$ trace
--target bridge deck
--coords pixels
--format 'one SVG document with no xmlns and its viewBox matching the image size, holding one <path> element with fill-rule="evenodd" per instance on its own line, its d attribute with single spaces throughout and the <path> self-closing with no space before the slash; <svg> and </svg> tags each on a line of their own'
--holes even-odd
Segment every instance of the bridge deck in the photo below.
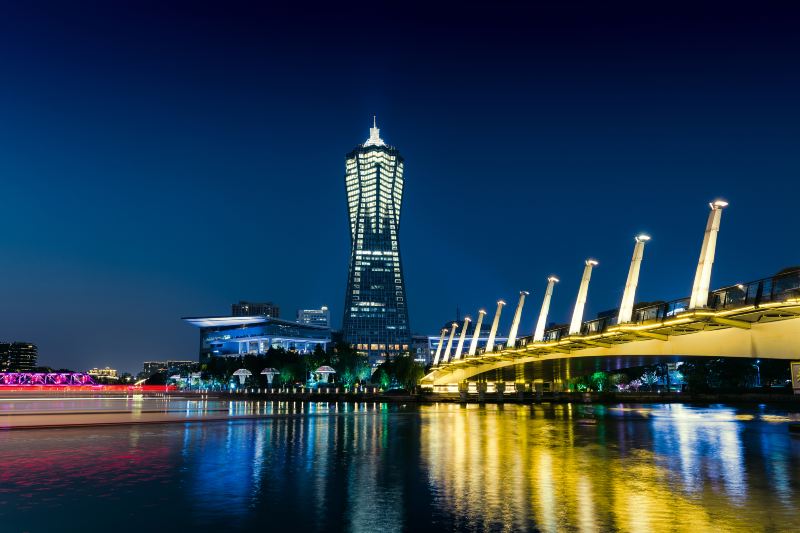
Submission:
<svg viewBox="0 0 800 533">
<path fill-rule="evenodd" d="M 799 357 L 798 348 L 800 344 L 800 320 L 789 327 L 766 327 L 770 324 L 783 322 L 800 317 L 800 298 L 791 295 L 782 301 L 775 301 L 727 309 L 714 310 L 706 309 L 681 312 L 663 319 L 644 320 L 639 323 L 611 325 L 599 332 L 565 336 L 554 341 L 534 342 L 531 337 L 522 337 L 516 347 L 464 358 L 436 366 L 422 381 L 422 387 L 451 384 L 482 373 L 512 365 L 532 361 L 581 357 L 704 356 L 753 357 L 791 359 Z"/>
</svg>

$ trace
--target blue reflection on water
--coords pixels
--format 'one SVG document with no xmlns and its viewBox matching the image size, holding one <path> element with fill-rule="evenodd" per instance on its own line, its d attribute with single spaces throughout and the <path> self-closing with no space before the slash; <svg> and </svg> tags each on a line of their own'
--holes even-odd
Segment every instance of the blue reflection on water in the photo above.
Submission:
<svg viewBox="0 0 800 533">
<path fill-rule="evenodd" d="M 119 531 L 141 531 L 144 524 L 156 524 L 155 529 L 210 531 L 269 529 L 305 531 L 545 530 L 700 530 L 713 524 L 719 529 L 792 529 L 799 500 L 800 443 L 787 432 L 787 422 L 798 418 L 797 414 L 721 406 L 693 407 L 678 404 L 645 406 L 480 406 L 437 405 L 408 408 L 362 404 L 236 402 L 224 407 L 234 414 L 266 414 L 265 418 L 227 422 L 6 432 L 0 436 L 0 517 L 3 531 L 52 531 L 42 512 L 87 517 L 80 522 L 80 531 L 105 531 L 109 522 Z M 185 408 L 220 408 L 217 404 Z"/>
</svg>

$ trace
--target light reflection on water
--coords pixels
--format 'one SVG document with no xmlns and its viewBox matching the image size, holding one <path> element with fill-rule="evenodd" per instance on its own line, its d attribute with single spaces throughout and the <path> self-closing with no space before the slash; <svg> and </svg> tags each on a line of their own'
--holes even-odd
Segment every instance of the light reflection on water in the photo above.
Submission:
<svg viewBox="0 0 800 533">
<path fill-rule="evenodd" d="M 82 517 L 74 530 L 60 520 L 58 530 L 105 531 L 109 522 L 119 531 L 140 531 L 146 522 L 154 529 L 233 530 L 263 529 L 381 531 L 467 530 L 618 531 L 710 531 L 798 530 L 800 438 L 789 436 L 786 423 L 799 415 L 763 409 L 745 410 L 722 406 L 699 408 L 677 404 L 652 406 L 490 406 L 439 404 L 419 407 L 251 402 L 209 402 L 179 405 L 187 410 L 227 408 L 231 414 L 266 413 L 272 417 L 246 421 L 0 432 L 0 518 L 3 531 L 53 531 L 42 515 Z"/>
</svg>

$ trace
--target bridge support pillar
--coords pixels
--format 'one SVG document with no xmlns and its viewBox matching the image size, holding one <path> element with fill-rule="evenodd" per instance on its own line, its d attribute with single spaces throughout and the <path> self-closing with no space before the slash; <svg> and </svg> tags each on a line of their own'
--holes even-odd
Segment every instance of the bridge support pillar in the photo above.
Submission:
<svg viewBox="0 0 800 533">
<path fill-rule="evenodd" d="M 617 321 L 619 324 L 631 322 L 635 300 L 635 294 L 638 283 L 638 281 L 645 243 L 651 238 L 646 235 L 642 234 L 635 237 L 635 246 L 621 303 Z"/>
<path fill-rule="evenodd" d="M 463 322 L 462 329 L 457 346 L 455 354 L 453 360 L 458 360 L 461 358 L 468 326 L 471 321 L 470 317 L 465 317 Z"/>
<path fill-rule="evenodd" d="M 485 353 L 489 353 L 493 351 L 494 347 L 494 344 L 498 327 L 501 313 L 502 309 L 505 304 L 504 300 L 498 300 L 496 312 L 493 321 L 490 332 L 485 349 Z"/>
<path fill-rule="evenodd" d="M 448 362 L 456 329 L 458 328 L 458 324 L 454 321 L 452 324 L 450 333 L 446 348 L 443 354 L 442 359 L 443 362 Z"/>
<path fill-rule="evenodd" d="M 716 242 L 720 226 L 722 209 L 729 204 L 721 199 L 709 204 L 711 211 L 708 219 L 693 286 L 689 309 L 703 308 L 707 307 L 712 268 L 715 254 Z"/>
<path fill-rule="evenodd" d="M 460 401 L 462 402 L 466 402 L 468 398 L 469 383 L 465 380 L 466 381 L 459 382 L 458 386 Z"/>
<path fill-rule="evenodd" d="M 586 259 L 585 266 L 570 326 L 569 330 L 569 334 L 579 334 L 581 330 L 583 315 L 588 292 L 588 287 L 591 277 L 592 270 L 594 266 L 598 265 L 597 261 L 593 259 Z"/>
<path fill-rule="evenodd" d="M 517 334 L 522 311 L 524 304 L 525 298 L 529 293 L 526 291 L 520 291 L 520 295 L 517 307 L 513 319 L 506 346 L 506 348 L 515 348 L 516 338 Z"/>
<path fill-rule="evenodd" d="M 472 339 L 469 347 L 468 356 L 474 356 L 476 352 L 481 330 L 483 319 L 486 314 L 485 310 L 481 309 L 478 313 L 478 318 L 475 327 Z"/>
<path fill-rule="evenodd" d="M 442 350 L 444 342 L 444 338 L 447 332 L 446 328 L 441 329 L 441 334 L 433 362 L 433 366 L 437 366 L 439 363 L 440 357 Z"/>
<path fill-rule="evenodd" d="M 478 401 L 480 402 L 484 402 L 485 400 L 485 396 L 487 389 L 487 383 L 484 381 L 480 381 L 476 383 L 476 386 L 478 394 Z"/>
<path fill-rule="evenodd" d="M 517 394 L 517 398 L 520 402 L 524 400 L 524 394 L 526 390 L 526 386 L 527 384 L 523 382 L 518 382 L 516 383 L 515 384 L 515 389 Z"/>
<path fill-rule="evenodd" d="M 542 341 L 544 337 L 544 333 L 551 300 L 555 283 L 560 281 L 554 276 L 548 277 L 548 282 L 538 320 L 535 328 L 533 341 Z"/>
<path fill-rule="evenodd" d="M 501 381 L 497 381 L 496 383 L 495 381 L 495 388 L 497 401 L 502 403 L 504 400 L 504 395 L 506 386 L 505 382 Z"/>
</svg>

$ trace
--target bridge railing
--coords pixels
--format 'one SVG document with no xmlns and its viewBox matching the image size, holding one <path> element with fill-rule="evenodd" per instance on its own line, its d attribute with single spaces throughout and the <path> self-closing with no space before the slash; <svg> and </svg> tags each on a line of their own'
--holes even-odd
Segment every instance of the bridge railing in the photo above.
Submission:
<svg viewBox="0 0 800 533">
<path fill-rule="evenodd" d="M 710 308 L 717 310 L 756 305 L 777 301 L 784 301 L 788 299 L 800 297 L 800 269 L 779 274 L 772 277 L 727 287 L 713 291 L 710 295 L 708 304 Z"/>
<path fill-rule="evenodd" d="M 603 332 L 610 326 L 616 324 L 617 318 L 616 316 L 606 316 L 583 322 L 581 329 L 581 335 L 589 335 Z"/>
<path fill-rule="evenodd" d="M 560 340 L 564 337 L 568 336 L 569 329 L 569 325 L 564 325 L 554 328 L 545 330 L 544 337 L 544 342 L 555 342 Z"/>
<path fill-rule="evenodd" d="M 771 277 L 718 289 L 709 293 L 708 308 L 714 310 L 723 310 L 788 300 L 794 298 L 800 298 L 800 267 Z M 680 314 L 689 310 L 690 297 L 667 301 L 635 309 L 632 322 L 639 324 L 646 322 L 663 320 Z M 617 316 L 606 316 L 583 322 L 580 334 L 587 335 L 601 333 L 617 323 Z M 561 325 L 545 330 L 543 342 L 556 342 L 569 336 L 569 325 Z M 515 347 L 522 347 L 533 344 L 533 336 L 526 336 L 518 339 Z M 505 346 L 499 342 L 492 351 L 501 351 Z M 477 349 L 476 356 L 484 355 L 486 351 L 482 347 Z"/>
<path fill-rule="evenodd" d="M 633 316 L 633 323 L 641 323 L 656 320 L 663 320 L 681 313 L 689 309 L 690 299 L 689 297 L 664 302 L 636 309 Z"/>
</svg>

